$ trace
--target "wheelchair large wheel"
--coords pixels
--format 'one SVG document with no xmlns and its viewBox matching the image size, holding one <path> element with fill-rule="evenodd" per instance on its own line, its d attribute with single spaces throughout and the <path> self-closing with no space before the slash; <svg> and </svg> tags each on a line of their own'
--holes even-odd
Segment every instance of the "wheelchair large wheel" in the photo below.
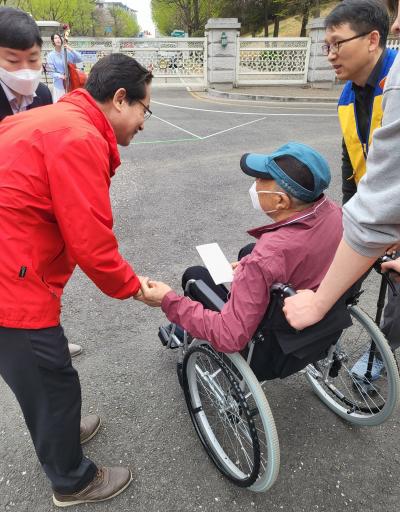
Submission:
<svg viewBox="0 0 400 512">
<path fill-rule="evenodd" d="M 183 386 L 189 413 L 197 433 L 206 451 L 219 470 L 235 484 L 260 492 L 267 490 L 276 480 L 279 470 L 279 442 L 273 417 L 268 403 L 260 384 L 243 358 L 238 354 L 218 354 L 208 345 L 194 343 L 186 353 L 183 363 Z"/>
<path fill-rule="evenodd" d="M 344 330 L 335 347 L 331 349 L 327 358 L 307 367 L 306 376 L 314 391 L 325 404 L 337 414 L 351 423 L 367 426 L 379 425 L 389 418 L 397 405 L 400 393 L 400 380 L 396 361 L 386 339 L 380 330 L 370 317 L 362 310 L 356 306 L 350 306 L 349 310 L 352 317 L 353 325 Z M 364 364 L 356 370 L 354 366 L 364 355 Z M 374 362 L 381 372 L 371 372 Z"/>
</svg>

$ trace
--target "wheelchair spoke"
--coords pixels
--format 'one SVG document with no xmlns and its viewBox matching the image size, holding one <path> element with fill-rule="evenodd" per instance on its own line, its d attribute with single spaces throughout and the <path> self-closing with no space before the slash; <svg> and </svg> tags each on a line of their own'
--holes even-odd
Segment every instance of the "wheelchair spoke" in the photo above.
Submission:
<svg viewBox="0 0 400 512">
<path fill-rule="evenodd" d="M 213 456 L 219 459 L 229 473 L 242 481 L 254 482 L 259 466 L 259 447 L 256 429 L 243 395 L 240 389 L 235 372 L 231 372 L 217 353 L 213 352 L 208 348 L 195 347 L 192 351 L 190 370 L 185 367 L 190 373 L 189 388 L 191 392 L 190 404 L 193 417 L 200 429 L 199 434 L 209 440 L 213 450 Z"/>
<path fill-rule="evenodd" d="M 361 425 L 377 425 L 386 420 L 392 413 L 398 401 L 400 390 L 399 374 L 395 360 L 386 339 L 373 321 L 358 306 L 351 306 L 349 310 L 351 314 L 353 325 L 344 330 L 332 353 L 332 357 L 320 361 L 314 365 L 316 369 L 308 367 L 306 371 L 307 378 L 317 394 L 325 404 L 346 420 Z"/>
</svg>

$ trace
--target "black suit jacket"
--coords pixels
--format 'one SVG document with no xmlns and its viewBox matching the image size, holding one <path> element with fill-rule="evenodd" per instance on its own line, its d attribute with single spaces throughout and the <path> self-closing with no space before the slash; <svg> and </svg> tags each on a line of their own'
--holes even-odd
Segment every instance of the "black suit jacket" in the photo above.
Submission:
<svg viewBox="0 0 400 512">
<path fill-rule="evenodd" d="M 36 90 L 36 95 L 37 95 L 34 99 L 32 104 L 28 106 L 27 110 L 37 107 L 53 103 L 52 102 L 52 96 L 50 91 L 48 87 L 41 82 Z M 6 116 L 13 115 L 13 112 L 3 89 L 0 84 L 0 121 L 6 117 Z"/>
</svg>

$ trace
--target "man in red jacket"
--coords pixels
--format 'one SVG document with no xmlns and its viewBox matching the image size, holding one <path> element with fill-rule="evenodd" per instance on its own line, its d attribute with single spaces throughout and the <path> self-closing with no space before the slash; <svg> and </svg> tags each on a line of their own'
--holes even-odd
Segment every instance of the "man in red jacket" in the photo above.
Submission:
<svg viewBox="0 0 400 512">
<path fill-rule="evenodd" d="M 99 468 L 82 454 L 81 443 L 93 437 L 100 425 L 100 419 L 94 415 L 81 419 L 81 394 L 78 374 L 72 366 L 65 335 L 60 324 L 60 302 L 63 289 L 77 264 L 103 292 L 115 298 L 141 298 L 140 280 L 131 267 L 121 256 L 112 229 L 113 221 L 109 195 L 110 181 L 120 163 L 117 144 L 127 146 L 138 131 L 143 130 L 145 121 L 151 114 L 149 107 L 152 75 L 135 60 L 120 54 L 113 54 L 99 61 L 93 68 L 85 90 L 79 89 L 64 97 L 59 103 L 6 118 L 0 126 L 0 373 L 19 401 L 39 459 L 52 484 L 54 504 L 64 506 L 108 499 L 123 491 L 131 481 L 131 472 L 124 468 Z"/>
</svg>

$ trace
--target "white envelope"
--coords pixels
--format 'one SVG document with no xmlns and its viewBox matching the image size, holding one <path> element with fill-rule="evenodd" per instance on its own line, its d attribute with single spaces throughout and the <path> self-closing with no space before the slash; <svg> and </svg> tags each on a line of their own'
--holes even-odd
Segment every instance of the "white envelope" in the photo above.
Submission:
<svg viewBox="0 0 400 512">
<path fill-rule="evenodd" d="M 199 253 L 215 284 L 230 283 L 233 279 L 233 270 L 226 257 L 217 242 L 198 246 L 195 247 Z"/>
</svg>

